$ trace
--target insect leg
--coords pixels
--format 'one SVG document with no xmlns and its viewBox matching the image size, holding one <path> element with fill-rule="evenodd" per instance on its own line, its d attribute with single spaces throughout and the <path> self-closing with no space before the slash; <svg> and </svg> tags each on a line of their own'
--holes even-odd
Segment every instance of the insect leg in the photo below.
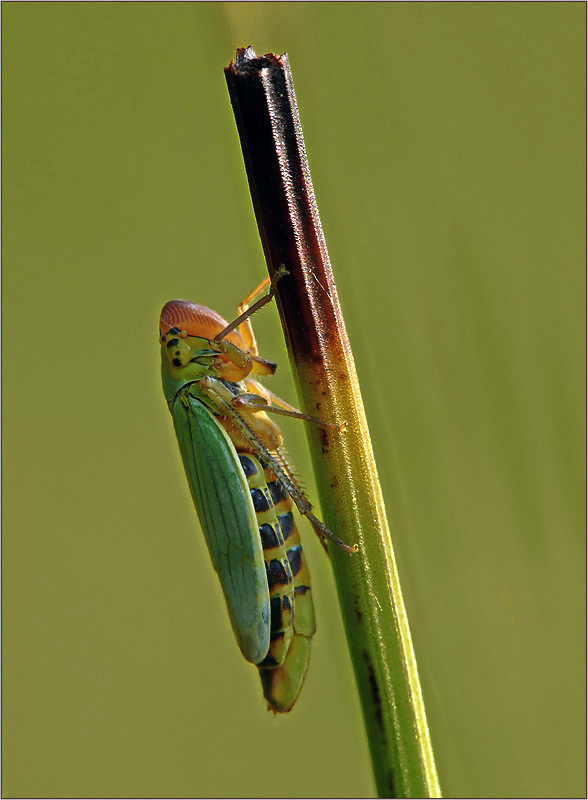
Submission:
<svg viewBox="0 0 588 800">
<path fill-rule="evenodd" d="M 284 276 L 289 274 L 284 265 L 280 265 L 271 278 L 265 279 L 243 303 L 239 306 L 239 310 L 244 306 L 244 310 L 225 328 L 216 335 L 213 340 L 217 344 L 223 340 L 231 331 L 238 327 L 241 334 L 250 348 L 253 355 L 257 356 L 257 349 L 251 326 L 248 318 L 254 313 L 272 300 L 276 291 L 277 282 Z M 269 282 L 270 288 L 269 292 L 251 305 L 247 302 L 254 297 L 268 285 Z"/>
<path fill-rule="evenodd" d="M 340 423 L 328 423 L 314 416 L 306 414 L 281 401 L 281 406 L 270 404 L 268 399 L 257 394 L 253 393 L 243 393 L 232 399 L 232 405 L 236 408 L 246 408 L 252 410 L 262 410 L 266 412 L 290 417 L 314 423 L 327 428 L 332 428 L 340 432 L 344 431 L 346 427 L 346 422 Z M 275 396 L 270 394 L 274 400 Z"/>
<path fill-rule="evenodd" d="M 312 506 L 298 485 L 291 469 L 277 448 L 272 452 L 263 444 L 251 428 L 243 413 L 233 407 L 233 397 L 225 386 L 215 378 L 205 377 L 200 380 L 199 385 L 204 394 L 211 398 L 220 410 L 234 425 L 247 441 L 259 458 L 269 466 L 292 499 L 302 515 L 308 518 L 319 538 L 329 540 L 348 552 L 357 552 L 357 545 L 348 545 L 332 533 L 312 512 Z M 246 409 L 245 414 L 249 413 Z"/>
<path fill-rule="evenodd" d="M 247 311 L 261 293 L 270 286 L 271 281 L 269 275 L 238 305 L 238 315 L 240 316 Z M 257 355 L 258 350 L 250 319 L 245 319 L 239 326 L 239 332 L 243 338 L 253 354 Z"/>
</svg>

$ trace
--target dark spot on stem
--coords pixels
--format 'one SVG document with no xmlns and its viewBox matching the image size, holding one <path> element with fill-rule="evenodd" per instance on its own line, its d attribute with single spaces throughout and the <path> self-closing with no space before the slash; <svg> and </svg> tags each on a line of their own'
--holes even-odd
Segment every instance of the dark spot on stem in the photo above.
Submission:
<svg viewBox="0 0 588 800">
<path fill-rule="evenodd" d="M 369 655 L 367 651 L 364 650 L 364 658 L 366 662 L 368 677 L 372 696 L 372 700 L 374 708 L 374 715 L 379 728 L 383 732 L 384 730 L 383 717 L 380 692 L 374 668 Z"/>
<path fill-rule="evenodd" d="M 394 776 L 392 772 L 388 770 L 386 777 L 387 782 L 388 786 L 388 797 L 395 797 L 399 796 L 395 785 Z"/>
</svg>

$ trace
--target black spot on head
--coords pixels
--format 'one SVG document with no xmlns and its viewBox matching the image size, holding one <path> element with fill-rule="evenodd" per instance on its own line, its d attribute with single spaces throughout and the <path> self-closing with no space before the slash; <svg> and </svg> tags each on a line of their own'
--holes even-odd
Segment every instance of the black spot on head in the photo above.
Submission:
<svg viewBox="0 0 588 800">
<path fill-rule="evenodd" d="M 293 533 L 294 529 L 294 520 L 292 512 L 288 511 L 278 516 L 278 520 L 282 533 L 285 542 L 292 533 Z"/>
<path fill-rule="evenodd" d="M 264 523 L 259 528 L 260 537 L 263 549 L 266 550 L 272 549 L 280 546 L 283 542 L 283 541 L 279 527 Z"/>
<path fill-rule="evenodd" d="M 254 509 L 257 512 L 261 512 L 269 510 L 271 505 L 268 492 L 257 488 L 252 488 L 250 492 L 253 503 Z"/>
<path fill-rule="evenodd" d="M 167 348 L 170 349 L 179 345 L 179 339 L 175 338 L 171 338 L 167 343 Z"/>
<path fill-rule="evenodd" d="M 282 485 L 278 480 L 268 483 L 268 487 L 273 503 L 276 504 L 283 500 L 288 498 L 289 496 Z"/>
<path fill-rule="evenodd" d="M 177 358 L 174 358 L 172 361 L 173 365 L 177 367 L 181 367 L 182 366 L 182 362 L 181 359 Z"/>
<path fill-rule="evenodd" d="M 292 571 L 292 575 L 296 576 L 300 569 L 302 565 L 302 546 L 298 544 L 291 548 L 287 552 L 287 557 Z"/>
<path fill-rule="evenodd" d="M 256 474 L 257 474 L 257 469 L 253 461 L 248 457 L 244 455 L 239 455 L 239 460 L 244 473 L 247 478 Z"/>
<path fill-rule="evenodd" d="M 290 583 L 291 579 L 291 575 L 289 575 L 283 562 L 277 559 L 273 559 L 268 563 L 266 563 L 266 571 L 269 589 L 271 590 L 275 585 L 286 585 Z"/>
<path fill-rule="evenodd" d="M 168 336 L 170 333 L 178 336 L 180 332 L 180 328 L 176 326 L 174 326 L 168 331 Z"/>
</svg>

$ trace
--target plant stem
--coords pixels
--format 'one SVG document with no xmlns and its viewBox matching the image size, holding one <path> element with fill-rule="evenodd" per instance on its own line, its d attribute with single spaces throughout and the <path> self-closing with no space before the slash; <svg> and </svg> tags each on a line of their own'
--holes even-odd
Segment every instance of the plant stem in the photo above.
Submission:
<svg viewBox="0 0 588 800">
<path fill-rule="evenodd" d="M 251 48 L 237 50 L 236 58 L 225 71 L 242 147 L 256 217 L 270 275 L 283 263 L 290 274 L 277 283 L 277 300 L 303 411 L 330 422 L 348 421 L 345 434 L 311 425 L 306 426 L 325 523 L 337 537 L 360 546 L 354 556 L 330 546 L 332 563 L 364 717 L 378 794 L 382 797 L 440 797 L 440 790 L 431 746 L 413 648 L 393 554 L 393 550 L 354 363 L 341 312 L 313 190 L 287 55 L 257 57 Z"/>
</svg>

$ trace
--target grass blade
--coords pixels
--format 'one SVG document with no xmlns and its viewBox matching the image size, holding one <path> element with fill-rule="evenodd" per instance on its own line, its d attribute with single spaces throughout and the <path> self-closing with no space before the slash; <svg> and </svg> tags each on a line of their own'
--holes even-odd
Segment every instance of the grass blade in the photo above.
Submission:
<svg viewBox="0 0 588 800">
<path fill-rule="evenodd" d="M 303 411 L 329 421 L 348 421 L 347 431 L 342 434 L 308 424 L 309 440 L 325 524 L 341 539 L 359 544 L 359 552 L 352 556 L 331 546 L 331 555 L 346 632 L 362 706 L 378 794 L 385 797 L 439 797 L 440 793 L 413 648 L 399 583 L 387 521 L 354 363 L 342 316 L 313 191 L 287 56 L 266 55 L 258 58 L 251 48 L 237 50 L 237 57 L 225 71 L 240 138 L 257 221 L 270 275 L 283 263 L 291 274 L 279 282 L 277 300 Z"/>
</svg>

